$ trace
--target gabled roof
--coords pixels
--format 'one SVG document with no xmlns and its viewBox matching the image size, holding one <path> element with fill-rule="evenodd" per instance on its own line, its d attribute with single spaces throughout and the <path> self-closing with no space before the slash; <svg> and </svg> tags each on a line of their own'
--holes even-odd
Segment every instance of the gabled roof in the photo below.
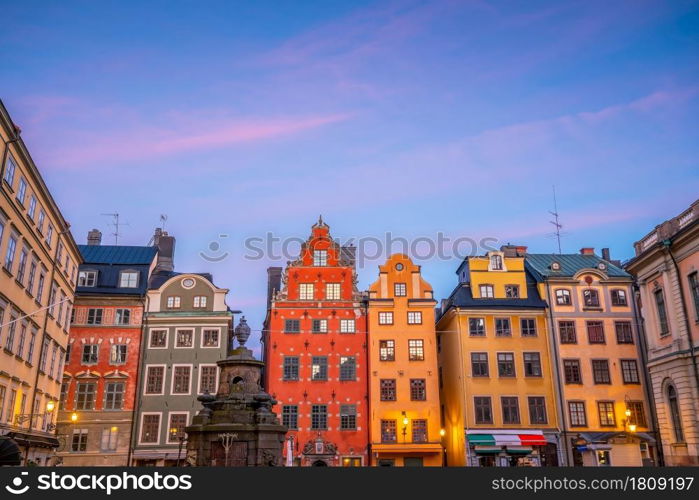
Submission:
<svg viewBox="0 0 699 500">
<path fill-rule="evenodd" d="M 152 274 L 150 278 L 150 282 L 148 286 L 150 290 L 158 289 L 173 277 L 186 274 L 193 274 L 201 277 L 209 281 L 212 285 L 216 286 L 214 283 L 212 273 L 183 273 L 171 271 L 157 271 Z"/>
<path fill-rule="evenodd" d="M 84 259 L 84 264 L 100 264 L 123 265 L 150 265 L 157 253 L 157 247 L 153 246 L 127 246 L 105 245 L 77 245 Z"/>
<path fill-rule="evenodd" d="M 619 267 L 607 261 L 596 255 L 570 254 L 526 254 L 525 259 L 525 264 L 528 270 L 539 280 L 549 277 L 573 277 L 580 271 L 584 269 L 598 269 L 598 264 L 603 261 L 606 265 L 606 269 L 603 271 L 608 277 L 617 278 L 627 278 L 631 279 L 632 276 Z M 555 270 L 551 269 L 551 264 L 557 261 L 560 265 L 560 270 Z"/>
</svg>

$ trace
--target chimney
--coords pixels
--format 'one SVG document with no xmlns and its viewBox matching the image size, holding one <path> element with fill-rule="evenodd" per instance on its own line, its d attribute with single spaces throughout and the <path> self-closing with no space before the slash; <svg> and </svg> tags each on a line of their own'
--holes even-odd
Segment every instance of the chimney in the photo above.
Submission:
<svg viewBox="0 0 699 500">
<path fill-rule="evenodd" d="M 157 262 L 156 265 L 155 272 L 162 271 L 166 271 L 170 272 L 174 270 L 174 262 L 175 238 L 160 228 L 156 228 L 155 231 L 153 240 L 154 242 L 154 246 L 158 248 Z"/>
<path fill-rule="evenodd" d="M 88 232 L 87 240 L 87 244 L 90 246 L 98 246 L 101 244 L 101 240 L 102 234 L 98 229 L 92 229 L 92 230 Z"/>
<path fill-rule="evenodd" d="M 500 247 L 500 251 L 503 252 L 504 256 L 507 257 L 516 257 L 516 248 L 515 246 L 508 243 L 507 245 L 504 245 Z"/>
<path fill-rule="evenodd" d="M 352 245 L 348 245 L 346 246 L 342 246 L 340 250 L 340 265 L 355 268 L 356 262 L 356 247 Z"/>
<path fill-rule="evenodd" d="M 602 259 L 611 263 L 610 252 L 609 248 L 602 248 L 601 253 Z"/>
<path fill-rule="evenodd" d="M 583 255 L 594 255 L 594 248 L 592 247 L 584 247 L 580 249 L 580 254 Z"/>
<path fill-rule="evenodd" d="M 516 246 L 516 250 L 517 256 L 522 257 L 526 256 L 528 248 L 529 247 L 525 246 L 519 245 L 520 246 Z"/>
<path fill-rule="evenodd" d="M 269 310 L 271 306 L 271 302 L 273 298 L 275 292 L 280 290 L 281 288 L 282 267 L 269 267 L 267 270 L 268 275 L 267 298 L 267 309 Z"/>
</svg>

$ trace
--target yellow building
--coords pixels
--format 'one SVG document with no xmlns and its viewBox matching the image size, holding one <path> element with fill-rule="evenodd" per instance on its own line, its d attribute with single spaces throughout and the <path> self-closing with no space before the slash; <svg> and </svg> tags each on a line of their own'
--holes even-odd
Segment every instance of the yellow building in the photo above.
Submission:
<svg viewBox="0 0 699 500">
<path fill-rule="evenodd" d="M 546 325 L 546 305 L 538 294 L 535 281 L 525 270 L 523 254 L 527 248 L 509 246 L 480 257 L 468 257 L 458 269 L 459 284 L 441 306 L 437 326 L 442 408 L 445 431 L 444 442 L 447 452 L 447 466 L 553 466 L 559 464 L 559 429 L 549 342 Z"/>
<path fill-rule="evenodd" d="M 80 255 L 61 212 L 51 195 L 7 111 L 0 101 L 0 136 L 2 141 L 0 157 L 0 347 L 0 436 L 11 439 L 12 447 L 17 443 L 25 464 L 33 462 L 43 465 L 49 463 L 59 442 L 55 433 L 55 424 L 76 278 Z"/>
<path fill-rule="evenodd" d="M 556 362 L 554 371 L 559 388 L 559 403 L 561 410 L 562 441 L 565 445 L 565 464 L 593 466 L 635 466 L 657 463 L 654 450 L 656 440 L 650 410 L 647 382 L 632 297 L 632 277 L 610 260 L 605 248 L 603 259 L 597 256 L 592 248 L 582 248 L 579 254 L 526 254 L 526 268 L 538 279 L 540 292 L 550 306 L 549 313 Z"/>
<path fill-rule="evenodd" d="M 379 278 L 369 289 L 368 310 L 369 376 L 371 465 L 386 466 L 442 466 L 443 449 L 440 434 L 440 414 L 437 359 L 434 317 L 435 302 L 431 286 L 421 277 L 420 268 L 405 255 L 395 254 L 388 259 L 385 265 L 379 267 Z"/>
</svg>

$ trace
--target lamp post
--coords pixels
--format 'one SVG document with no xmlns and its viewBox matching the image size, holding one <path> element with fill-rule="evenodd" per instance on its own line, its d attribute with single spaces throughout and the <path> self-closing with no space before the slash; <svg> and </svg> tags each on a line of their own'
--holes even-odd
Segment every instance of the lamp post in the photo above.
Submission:
<svg viewBox="0 0 699 500">
<path fill-rule="evenodd" d="M 183 449 L 183 444 L 186 439 L 185 432 L 180 432 L 178 428 L 174 427 L 170 429 L 170 433 L 171 437 L 177 439 L 179 443 L 178 450 L 178 454 L 176 464 L 177 468 L 180 466 L 182 447 Z"/>
</svg>

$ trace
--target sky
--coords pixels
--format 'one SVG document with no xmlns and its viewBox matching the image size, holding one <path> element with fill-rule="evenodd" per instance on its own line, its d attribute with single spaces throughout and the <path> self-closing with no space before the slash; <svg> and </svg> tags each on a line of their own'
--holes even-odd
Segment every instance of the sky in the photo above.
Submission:
<svg viewBox="0 0 699 500">
<path fill-rule="evenodd" d="M 365 1 L 44 1 L 2 2 L 3 28 L 0 32 L 0 95 L 79 243 L 85 243 L 88 229 L 99 228 L 105 244 L 115 242 L 109 213 L 120 213 L 120 244 L 146 245 L 165 213 L 165 229 L 177 238 L 176 271 L 213 273 L 216 285 L 230 289 L 228 305 L 245 313 L 256 341 L 264 316 L 267 266 L 285 265 L 287 258 L 248 250 L 251 238 L 306 238 L 320 213 L 338 239 L 402 237 L 415 244 L 416 259 L 439 299 L 448 296 L 456 283 L 455 271 L 466 248 L 430 258 L 428 240 L 444 237 L 527 245 L 530 252 L 557 252 L 551 217 L 555 184 L 563 252 L 577 252 L 582 247 L 611 248 L 612 258 L 625 260 L 633 256 L 633 244 L 659 223 L 680 213 L 699 197 L 699 1 Z M 375 279 L 386 252 L 359 267 L 359 289 L 366 289 Z"/>
</svg>

